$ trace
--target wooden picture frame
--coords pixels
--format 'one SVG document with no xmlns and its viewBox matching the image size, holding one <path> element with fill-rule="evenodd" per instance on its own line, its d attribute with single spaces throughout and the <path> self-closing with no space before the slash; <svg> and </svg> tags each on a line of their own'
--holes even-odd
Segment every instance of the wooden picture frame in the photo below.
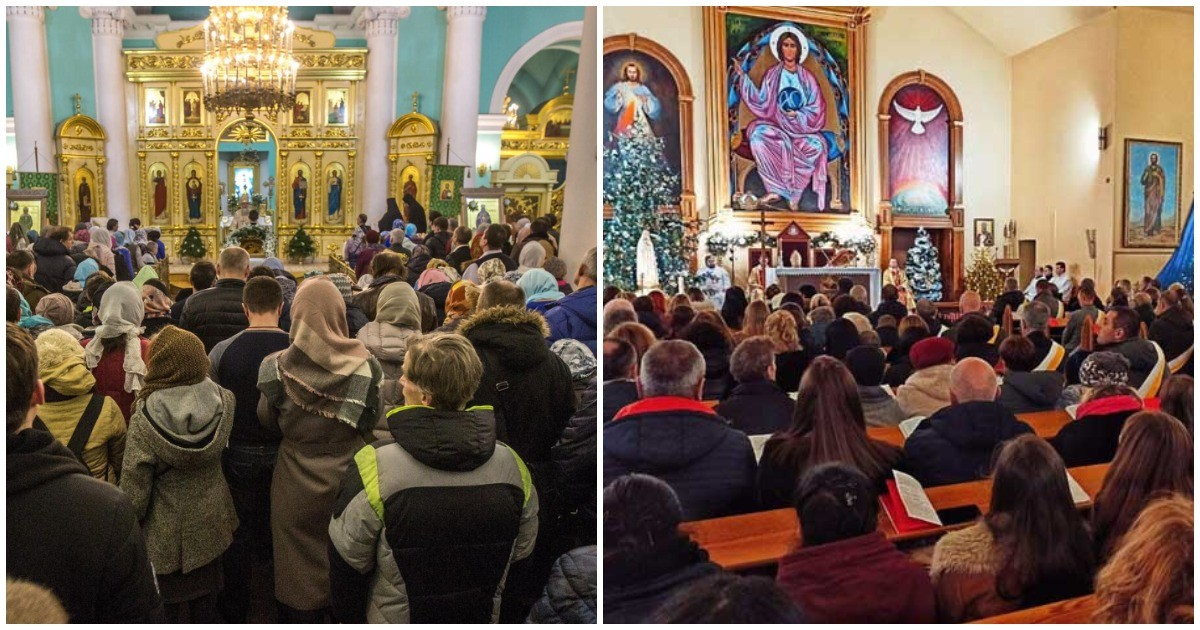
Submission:
<svg viewBox="0 0 1200 630">
<path fill-rule="evenodd" d="M 973 245 L 975 248 L 986 247 L 995 247 L 995 220 L 991 218 L 978 218 L 973 221 Z"/>
<path fill-rule="evenodd" d="M 1186 217 L 1182 199 L 1183 146 L 1181 142 L 1126 138 L 1124 143 L 1122 212 L 1121 217 L 1122 247 L 1132 249 L 1172 250 L 1178 246 Z M 1155 205 L 1147 179 L 1156 169 L 1161 180 L 1157 202 L 1157 212 L 1151 217 L 1147 217 L 1147 205 Z"/>
</svg>

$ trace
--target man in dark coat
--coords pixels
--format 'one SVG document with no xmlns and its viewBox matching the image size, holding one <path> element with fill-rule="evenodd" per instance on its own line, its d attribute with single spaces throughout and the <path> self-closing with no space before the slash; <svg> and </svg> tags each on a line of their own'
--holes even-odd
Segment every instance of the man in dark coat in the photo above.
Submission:
<svg viewBox="0 0 1200 630">
<path fill-rule="evenodd" d="M 890 315 L 898 322 L 909 314 L 906 306 L 899 301 L 899 293 L 897 288 L 893 285 L 888 284 L 881 289 L 881 301 L 874 312 L 868 315 L 869 320 L 873 326 L 877 326 L 880 317 L 884 315 Z"/>
<path fill-rule="evenodd" d="M 637 389 L 637 356 L 636 349 L 624 339 L 608 338 L 604 340 L 604 405 L 602 422 L 608 424 L 622 408 L 638 400 L 639 396 Z"/>
<path fill-rule="evenodd" d="M 249 324 L 243 308 L 242 296 L 250 270 L 249 254 L 241 247 L 229 247 L 221 251 L 217 267 L 217 281 L 214 287 L 195 293 L 189 298 L 182 314 L 181 327 L 199 337 L 203 343 L 206 352 L 210 352 L 216 344 L 229 338 L 247 328 Z"/>
<path fill-rule="evenodd" d="M 208 261 L 195 262 L 189 272 L 189 279 L 192 287 L 181 289 L 175 297 L 175 302 L 171 308 L 171 317 L 173 321 L 180 322 L 188 299 L 196 293 L 212 287 L 216 280 L 217 273 L 215 265 Z"/>
<path fill-rule="evenodd" d="M 408 271 L 402 258 L 397 253 L 385 251 L 376 256 L 372 263 L 373 280 L 366 290 L 352 296 L 347 303 L 361 310 L 368 321 L 373 321 L 376 315 L 379 296 L 385 286 L 393 282 L 404 282 Z M 421 292 L 416 292 L 422 319 L 422 332 L 428 332 L 436 328 L 437 311 L 433 298 Z"/>
<path fill-rule="evenodd" d="M 454 231 L 454 249 L 446 256 L 446 260 L 457 272 L 462 273 L 467 262 L 471 260 L 470 249 L 470 242 L 473 236 L 471 229 L 466 226 L 459 226 Z"/>
<path fill-rule="evenodd" d="M 1103 312 L 1096 306 L 1097 298 L 1093 287 L 1085 284 L 1076 291 L 1074 299 L 1079 306 L 1070 314 L 1062 336 L 1062 345 L 1067 353 L 1071 353 L 1080 346 L 1084 329 L 1085 320 L 1090 316 L 1094 325 L 1099 320 Z M 1092 331 L 1088 331 L 1089 336 Z"/>
<path fill-rule="evenodd" d="M 51 292 L 62 292 L 64 285 L 72 281 L 75 272 L 76 262 L 70 255 L 68 244 L 71 238 L 69 229 L 61 225 L 48 231 L 46 235 L 36 241 L 32 248 L 36 261 L 37 268 L 34 278 L 37 282 Z"/>
<path fill-rule="evenodd" d="M 1018 278 L 1010 277 L 1005 279 L 1004 292 L 994 300 L 991 319 L 994 324 L 1001 324 L 1005 307 L 1011 308 L 1011 312 L 1015 314 L 1025 301 L 1025 295 L 1019 288 Z"/>
<path fill-rule="evenodd" d="M 575 548 L 556 559 L 542 598 L 536 602 L 527 620 L 528 623 L 595 624 L 597 620 L 596 596 L 597 592 L 596 545 Z"/>
<path fill-rule="evenodd" d="M 766 337 L 752 337 L 739 344 L 731 356 L 730 371 L 737 384 L 730 393 L 715 409 L 717 415 L 729 419 L 733 427 L 749 435 L 759 435 L 772 434 L 790 425 L 795 403 L 790 396 L 775 384 L 775 357 L 773 341 Z"/>
<path fill-rule="evenodd" d="M 44 387 L 38 379 L 38 357 L 32 336 L 9 322 L 6 331 L 7 390 L 6 407 L 7 550 L 6 573 L 9 578 L 29 581 L 50 590 L 63 606 L 72 623 L 142 623 L 163 621 L 163 609 L 144 541 L 129 499 L 117 487 L 94 478 L 69 449 L 56 440 L 36 417 L 38 407 L 45 399 Z"/>
<path fill-rule="evenodd" d="M 1167 361 L 1173 361 L 1184 353 L 1191 350 L 1194 342 L 1194 323 L 1190 314 L 1184 310 L 1180 294 L 1174 291 L 1163 291 L 1159 301 L 1158 314 L 1153 324 L 1149 327 L 1148 338 L 1162 347 Z M 1193 375 L 1193 361 L 1190 354 L 1184 365 L 1176 373 Z"/>
<path fill-rule="evenodd" d="M 650 474 L 666 482 L 678 495 L 686 521 L 753 511 L 754 484 L 757 467 L 749 438 L 700 401 L 704 386 L 705 361 L 695 346 L 685 341 L 667 340 L 652 346 L 642 358 L 638 384 L 643 399 L 625 407 L 604 428 L 604 478 L 606 484 L 628 473 Z"/>
<path fill-rule="evenodd" d="M 1020 434 L 1034 432 L 1031 428 L 997 402 L 998 384 L 993 367 L 981 359 L 970 357 L 959 362 L 954 366 L 950 379 L 951 405 L 941 409 L 923 421 L 906 440 L 904 448 L 908 471 L 926 487 L 961 483 L 980 479 L 989 474 L 994 452 L 1000 444 Z"/>
<path fill-rule="evenodd" d="M 1098 323 L 1095 351 L 1105 351 L 1116 352 L 1130 361 L 1129 386 L 1136 388 L 1140 387 L 1158 363 L 1158 355 L 1153 343 L 1139 337 L 1140 320 L 1134 309 L 1127 307 L 1114 307 L 1108 311 Z"/>
<path fill-rule="evenodd" d="M 576 290 L 558 301 L 546 311 L 545 317 L 550 327 L 549 343 L 566 338 L 575 339 L 584 343 L 595 355 L 597 343 L 597 323 L 596 319 L 597 301 L 597 287 L 596 249 L 592 248 L 586 254 L 575 279 Z"/>
<path fill-rule="evenodd" d="M 439 216 L 432 221 L 433 233 L 427 236 L 424 243 L 432 258 L 445 260 L 450 251 L 452 237 L 449 227 L 449 221 L 444 217 Z"/>
</svg>

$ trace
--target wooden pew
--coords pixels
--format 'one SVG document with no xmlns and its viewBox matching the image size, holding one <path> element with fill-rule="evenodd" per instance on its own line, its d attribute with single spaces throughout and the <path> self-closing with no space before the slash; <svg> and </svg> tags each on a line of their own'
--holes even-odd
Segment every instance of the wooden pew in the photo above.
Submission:
<svg viewBox="0 0 1200 630">
<path fill-rule="evenodd" d="M 1017 415 L 1019 419 L 1032 427 L 1038 436 L 1047 439 L 1055 436 L 1067 424 L 1073 420 L 1065 410 L 1051 410 L 1047 411 L 1029 413 Z M 904 437 L 898 427 L 868 427 L 867 432 L 869 437 L 898 446 L 904 446 Z"/>
<path fill-rule="evenodd" d="M 1092 617 L 1095 611 L 1097 603 L 1093 595 L 1089 595 L 1081 597 L 1062 601 L 973 621 L 972 624 L 1073 624 L 1092 623 Z"/>
<path fill-rule="evenodd" d="M 679 528 L 708 552 L 713 562 L 729 570 L 740 570 L 772 564 L 792 550 L 799 538 L 798 523 L 795 512 L 791 507 L 773 510 L 683 523 Z M 969 505 L 976 505 L 985 514 L 990 506 L 991 481 L 986 479 L 960 484 L 927 488 L 926 492 L 936 510 Z M 1100 464 L 1070 469 L 1070 473 L 1088 495 L 1094 497 L 1100 488 L 1109 464 Z M 897 533 L 881 507 L 879 511 L 879 530 L 894 542 L 936 537 L 966 524 L 904 534 Z M 1090 507 L 1090 502 L 1079 507 Z"/>
</svg>

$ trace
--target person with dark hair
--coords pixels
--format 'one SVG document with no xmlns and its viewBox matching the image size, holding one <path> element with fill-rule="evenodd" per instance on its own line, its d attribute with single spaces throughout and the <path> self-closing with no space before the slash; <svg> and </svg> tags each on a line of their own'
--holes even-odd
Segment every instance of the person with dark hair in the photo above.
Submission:
<svg viewBox="0 0 1200 630">
<path fill-rule="evenodd" d="M 916 315 L 920 316 L 925 322 L 930 336 L 941 336 L 941 331 L 944 327 L 939 316 L 937 307 L 932 301 L 925 298 L 917 299 L 915 311 Z"/>
<path fill-rule="evenodd" d="M 1025 302 L 1025 294 L 1019 288 L 1019 282 L 1016 277 L 1011 276 L 1006 278 L 1004 283 L 1003 292 L 994 299 L 991 314 L 991 320 L 993 324 L 1002 324 L 1003 320 L 1003 316 L 1006 306 L 1015 315 Z"/>
<path fill-rule="evenodd" d="M 465 268 L 465 264 L 471 259 L 470 246 L 472 235 L 471 229 L 466 226 L 459 225 L 453 232 L 453 248 L 447 255 L 445 259 L 452 267 L 455 271 L 461 274 Z"/>
<path fill-rule="evenodd" d="M 1182 291 L 1167 290 L 1161 294 L 1153 323 L 1149 326 L 1147 338 L 1161 347 L 1168 362 L 1176 363 L 1183 362 L 1173 373 L 1180 374 L 1193 374 L 1194 315 L 1186 310 L 1183 303 L 1186 298 Z"/>
<path fill-rule="evenodd" d="M 604 599 L 603 612 L 607 623 L 646 623 L 657 609 L 674 594 L 690 590 L 695 583 L 709 576 L 720 574 L 722 569 L 709 561 L 707 552 L 677 530 L 685 515 L 679 499 L 669 484 L 653 476 L 633 473 L 613 479 L 603 490 Z"/>
<path fill-rule="evenodd" d="M 970 313 L 961 318 L 955 325 L 955 360 L 961 360 L 968 357 L 977 357 L 994 366 L 999 363 L 1000 358 L 996 345 L 990 341 L 995 333 L 992 323 L 982 313 Z"/>
<path fill-rule="evenodd" d="M 855 284 L 851 278 L 842 276 L 836 280 L 837 292 L 837 296 L 848 295 Z"/>
<path fill-rule="evenodd" d="M 50 292 L 62 292 L 64 286 L 71 282 L 75 273 L 76 262 L 70 255 L 71 234 L 68 228 L 60 226 L 49 229 L 44 236 L 36 241 L 32 247 L 36 265 L 33 277 L 36 282 Z"/>
<path fill-rule="evenodd" d="M 633 345 L 622 339 L 609 337 L 604 339 L 603 347 L 604 357 L 603 361 L 604 377 L 603 387 L 604 395 L 603 423 L 608 424 L 623 407 L 638 400 L 637 381 L 638 354 Z"/>
<path fill-rule="evenodd" d="M 1082 325 L 1089 316 L 1095 324 L 1101 317 L 1102 313 L 1096 305 L 1097 297 L 1093 287 L 1086 279 L 1077 291 L 1074 299 L 1078 301 L 1078 308 L 1070 314 L 1062 336 L 1062 345 L 1068 354 L 1075 351 L 1079 347 L 1084 330 Z M 1093 331 L 1085 331 L 1090 335 Z"/>
<path fill-rule="evenodd" d="M 1139 338 L 1140 320 L 1134 310 L 1127 307 L 1113 307 L 1104 316 L 1098 323 L 1095 351 L 1108 351 L 1120 354 L 1130 361 L 1129 385 L 1136 388 L 1141 386 L 1158 362 L 1157 350 L 1152 342 Z"/>
<path fill-rule="evenodd" d="M 523 237 L 519 234 L 516 242 L 510 254 L 513 259 L 520 260 L 520 253 L 526 246 L 535 242 L 542 246 L 547 257 L 559 255 L 557 241 L 548 234 L 550 225 L 544 217 L 538 217 L 527 225 L 529 231 L 527 235 Z"/>
<path fill-rule="evenodd" d="M 1045 441 L 1033 435 L 1023 435 L 1005 445 L 996 460 L 989 509 L 983 519 L 968 528 L 946 534 L 936 543 L 930 571 L 937 597 L 941 621 L 959 623 L 1089 594 L 1097 563 L 1091 548 L 1089 531 L 1072 498 L 1063 461 Z"/>
<path fill-rule="evenodd" d="M 682 590 L 663 604 L 649 620 L 652 624 L 799 624 L 807 621 L 805 615 L 777 585 L 768 578 L 760 576 L 746 577 L 731 573 L 720 573 L 695 582 L 690 589 Z"/>
<path fill-rule="evenodd" d="M 744 289 L 738 286 L 733 286 L 725 291 L 724 300 L 720 309 L 720 313 L 726 325 L 732 330 L 741 330 L 746 307 L 748 306 L 748 301 Z"/>
<path fill-rule="evenodd" d="M 432 258 L 445 260 L 451 249 L 452 234 L 449 230 L 449 220 L 445 217 L 440 216 L 432 220 L 431 225 L 434 231 L 426 237 L 423 244 L 429 249 Z"/>
<path fill-rule="evenodd" d="M 718 400 L 724 398 L 733 385 L 733 380 L 730 370 L 731 341 L 726 331 L 715 323 L 705 320 L 698 315 L 677 337 L 694 345 L 703 356 L 705 369 L 702 398 L 706 400 Z"/>
<path fill-rule="evenodd" d="M 890 348 L 886 356 L 887 368 L 884 375 L 884 383 L 894 389 L 903 384 L 914 370 L 911 361 L 910 352 L 913 346 L 918 342 L 929 336 L 929 331 L 925 320 L 917 315 L 909 315 L 899 321 L 897 327 L 897 340 Z"/>
<path fill-rule="evenodd" d="M 1129 417 L 1143 410 L 1143 403 L 1132 388 L 1120 383 L 1113 383 L 1092 388 L 1085 399 L 1074 412 L 1074 420 L 1063 427 L 1050 441 L 1069 467 L 1073 467 L 1110 462 L 1115 455 L 1121 435 Z M 1105 356 L 1098 353 L 1091 356 Z"/>
<path fill-rule="evenodd" d="M 189 281 L 192 287 L 181 289 L 177 294 L 171 309 L 171 318 L 177 322 L 181 321 L 186 302 L 191 295 L 212 287 L 216 280 L 217 274 L 216 266 L 211 261 L 200 261 L 193 264 L 189 272 Z"/>
<path fill-rule="evenodd" d="M 730 420 L 732 426 L 749 435 L 764 435 L 774 433 L 787 427 L 795 403 L 776 383 L 776 366 L 774 342 L 767 336 L 755 336 L 742 341 L 731 354 L 730 371 L 736 384 L 725 398 L 715 408 L 716 414 Z"/>
<path fill-rule="evenodd" d="M 1038 363 L 1035 346 L 1027 337 L 1014 335 L 1006 338 L 1000 347 L 999 355 L 1005 365 L 1004 380 L 997 401 L 1014 414 L 1044 411 L 1054 409 L 1063 391 L 1065 382 L 1062 373 L 1052 370 L 1037 370 Z"/>
<path fill-rule="evenodd" d="M 507 231 L 504 225 L 499 223 L 492 223 L 484 233 L 484 249 L 483 254 L 470 264 L 463 272 L 463 278 L 479 284 L 479 267 L 490 259 L 499 259 L 503 264 L 506 271 L 515 271 L 518 267 L 517 262 L 502 251 L 507 238 Z"/>
<path fill-rule="evenodd" d="M 74 623 L 141 623 L 162 621 L 163 609 L 142 533 L 128 497 L 113 485 L 93 477 L 86 466 L 47 430 L 32 430 L 47 393 L 39 377 L 39 357 L 33 336 L 10 322 L 6 328 L 6 374 L 7 542 L 6 576 L 42 585 L 55 594 Z"/>
<path fill-rule="evenodd" d="M 1036 287 L 1037 295 L 1030 301 L 1040 303 L 1047 307 L 1052 317 L 1057 317 L 1065 312 L 1065 306 L 1061 300 L 1056 294 L 1056 285 L 1048 280 L 1042 280 L 1037 282 Z"/>
<path fill-rule="evenodd" d="M 983 478 L 988 474 L 997 445 L 1022 434 L 1033 433 L 1032 429 L 995 400 L 999 389 L 994 368 L 979 358 L 968 358 L 954 365 L 949 375 L 950 405 L 935 411 L 918 425 L 905 442 L 906 470 L 927 487 L 967 482 Z"/>
<path fill-rule="evenodd" d="M 817 357 L 808 368 L 801 382 L 790 427 L 771 437 L 764 446 L 759 466 L 758 485 L 759 502 L 764 508 L 783 507 L 791 504 L 798 481 L 806 471 L 820 464 L 832 461 L 843 461 L 853 464 L 881 488 L 892 469 L 900 465 L 903 459 L 903 449 L 868 437 L 861 402 L 858 397 L 856 384 L 848 369 L 840 362 L 830 357 Z"/>
<path fill-rule="evenodd" d="M 21 292 L 31 310 L 35 310 L 41 298 L 51 292 L 35 280 L 37 267 L 34 254 L 27 250 L 18 250 L 8 255 L 6 261 L 6 267 L 10 274 L 10 283 Z"/>
<path fill-rule="evenodd" d="M 793 504 L 799 520 L 802 544 L 778 561 L 777 582 L 805 612 L 812 623 L 935 623 L 937 619 L 934 592 L 927 570 L 910 560 L 878 530 L 878 496 L 871 481 L 851 464 L 833 461 L 813 468 L 800 479 Z"/>
<path fill-rule="evenodd" d="M 207 353 L 219 342 L 229 338 L 246 328 L 248 324 L 241 299 L 250 269 L 249 255 L 242 247 L 230 246 L 221 251 L 216 268 L 218 279 L 212 288 L 197 293 L 188 299 L 179 326 L 197 335 L 204 342 Z"/>
<path fill-rule="evenodd" d="M 1164 383 L 1159 396 L 1161 411 L 1170 415 L 1184 424 L 1189 433 L 1193 433 L 1194 399 L 1194 381 L 1191 376 L 1184 374 L 1176 374 L 1167 379 Z"/>
<path fill-rule="evenodd" d="M 656 338 L 661 339 L 666 337 L 666 331 L 661 320 L 655 311 L 653 301 L 647 296 L 640 296 L 634 300 L 632 304 L 634 309 L 637 314 L 637 321 L 644 325 L 652 331 Z"/>
<path fill-rule="evenodd" d="M 641 400 L 626 406 L 604 428 L 604 476 L 606 484 L 625 474 L 640 472 L 653 473 L 672 487 L 679 497 L 686 521 L 744 512 L 753 509 L 755 466 L 753 450 L 746 434 L 733 428 L 708 405 L 700 403 L 705 367 L 703 355 L 691 342 L 668 340 L 653 345 L 641 359 L 638 381 Z M 685 432 L 689 439 L 678 439 Z"/>
<path fill-rule="evenodd" d="M 374 230 L 368 230 L 364 236 L 365 245 L 359 253 L 354 271 L 356 276 L 362 276 L 368 273 L 371 268 L 371 262 L 375 256 L 384 251 L 384 247 L 380 243 L 380 233 Z"/>
<path fill-rule="evenodd" d="M 908 309 L 899 299 L 899 290 L 894 285 L 888 284 L 881 289 L 881 301 L 874 311 L 868 315 L 869 320 L 873 326 L 878 326 L 879 318 L 885 315 L 891 315 L 896 321 L 908 315 Z"/>
<path fill-rule="evenodd" d="M 884 353 L 877 347 L 859 346 L 847 353 L 844 362 L 854 378 L 859 399 L 862 405 L 865 424 L 869 427 L 885 427 L 896 426 L 906 418 L 895 397 L 881 386 L 886 366 Z"/>
<path fill-rule="evenodd" d="M 1177 420 L 1162 412 L 1144 411 L 1135 414 L 1126 420 L 1114 458 L 1106 473 L 1100 490 L 1094 498 L 1091 523 L 1095 548 L 1099 560 L 1103 562 L 1121 545 L 1122 539 L 1142 509 L 1155 498 L 1168 493 L 1177 493 L 1193 497 L 1194 481 L 1193 461 L 1194 456 L 1192 435 Z"/>
<path fill-rule="evenodd" d="M 166 258 L 165 245 L 160 241 L 161 235 L 160 231 L 156 229 L 149 229 L 146 234 L 147 242 L 156 261 Z"/>
<path fill-rule="evenodd" d="M 260 394 L 257 385 L 259 370 L 266 357 L 287 348 L 289 336 L 278 325 L 283 305 L 282 289 L 273 278 L 253 277 L 244 286 L 242 303 L 249 325 L 245 330 L 215 345 L 209 355 L 209 379 L 232 393 L 235 401 L 233 423 L 228 444 L 222 455 L 222 469 L 230 490 L 239 523 L 224 559 L 225 588 L 220 595 L 218 604 L 225 621 L 232 623 L 245 623 L 250 601 L 251 569 L 255 555 L 269 554 L 272 547 L 270 489 L 280 442 L 280 435 L 263 427 L 258 421 L 257 410 Z"/>
</svg>

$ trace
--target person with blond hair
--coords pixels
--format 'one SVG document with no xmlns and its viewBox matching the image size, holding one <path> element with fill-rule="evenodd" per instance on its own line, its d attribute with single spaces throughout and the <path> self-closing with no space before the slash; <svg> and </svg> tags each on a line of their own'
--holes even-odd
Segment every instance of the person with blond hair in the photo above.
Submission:
<svg viewBox="0 0 1200 630">
<path fill-rule="evenodd" d="M 1192 498 L 1177 493 L 1153 501 L 1143 510 L 1108 563 L 1097 575 L 1095 592 L 1096 606 L 1092 621 L 1098 623 L 1143 624 L 1194 623 L 1194 503 Z"/>
<path fill-rule="evenodd" d="M 775 355 L 775 383 L 785 392 L 796 392 L 810 360 L 809 355 L 801 345 L 798 327 L 795 317 L 786 311 L 780 310 L 768 316 L 764 325 L 764 334 L 773 343 Z"/>
</svg>

